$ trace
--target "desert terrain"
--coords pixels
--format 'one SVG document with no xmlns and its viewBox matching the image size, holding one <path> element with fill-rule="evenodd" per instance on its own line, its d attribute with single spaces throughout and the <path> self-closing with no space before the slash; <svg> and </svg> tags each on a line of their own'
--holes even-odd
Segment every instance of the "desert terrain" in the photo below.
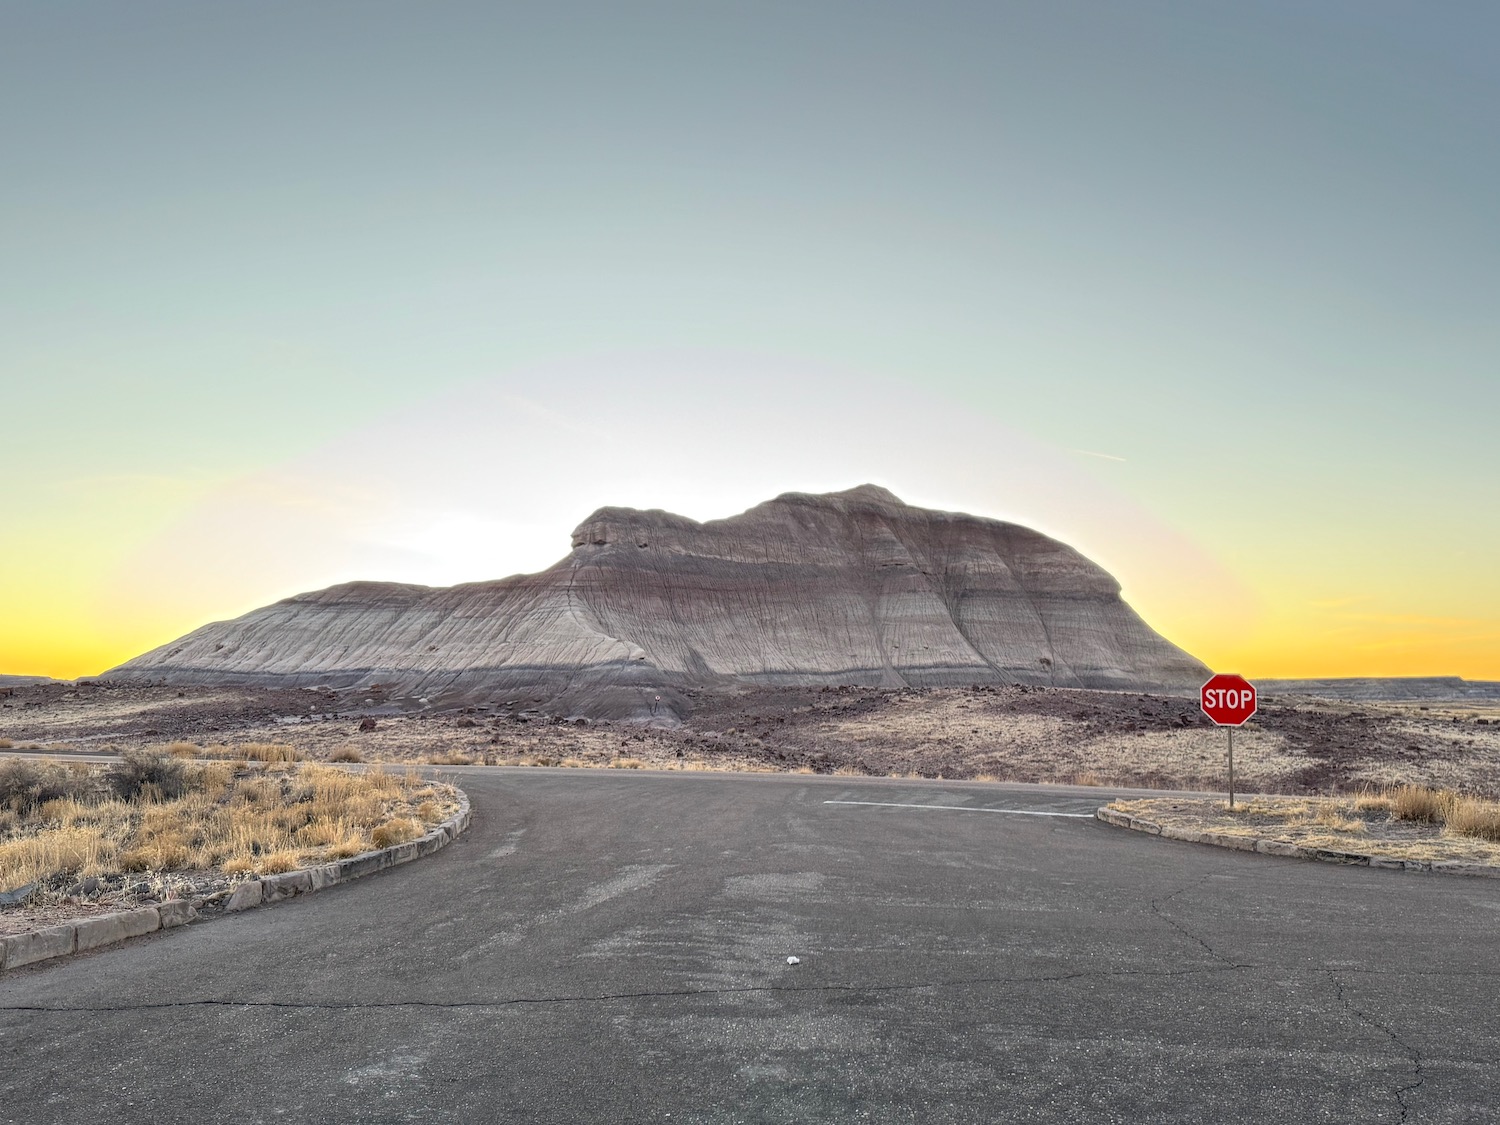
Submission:
<svg viewBox="0 0 1500 1125">
<path fill-rule="evenodd" d="M 1195 697 L 1024 686 L 880 689 L 796 687 L 689 693 L 690 715 L 653 722 L 564 720 L 535 709 L 530 699 L 442 710 L 386 699 L 380 690 L 153 687 L 86 681 L 20 686 L 0 705 L 0 749 L 114 754 L 131 748 L 215 749 L 249 742 L 287 744 L 310 759 L 822 773 L 1222 790 L 1225 736 L 1199 713 Z M 1500 701 L 1351 702 L 1302 697 L 1265 698 L 1256 717 L 1235 735 L 1236 785 L 1246 792 L 1327 794 L 1405 782 L 1492 796 L 1500 795 Z"/>
</svg>

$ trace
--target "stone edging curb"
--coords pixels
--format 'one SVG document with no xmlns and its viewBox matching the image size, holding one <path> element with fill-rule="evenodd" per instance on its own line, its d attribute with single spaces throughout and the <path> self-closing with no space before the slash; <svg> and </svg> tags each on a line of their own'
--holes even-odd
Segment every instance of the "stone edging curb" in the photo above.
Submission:
<svg viewBox="0 0 1500 1125">
<path fill-rule="evenodd" d="M 1100 807 L 1095 814 L 1096 819 L 1109 824 L 1165 838 L 1269 855 L 1375 868 L 1492 878 L 1500 878 L 1500 867 L 1489 865 L 1456 861 L 1429 861 L 1407 860 L 1385 856 L 1306 847 L 1280 840 L 1166 826 L 1106 807 Z"/>
<path fill-rule="evenodd" d="M 459 811 L 420 837 L 398 845 L 322 865 L 245 881 L 234 887 L 224 908 L 226 912 L 239 912 L 345 882 L 431 854 L 447 845 L 470 826 L 471 808 L 467 795 L 459 791 Z M 199 915 L 189 900 L 178 899 L 151 906 L 87 918 L 74 923 L 0 937 L 0 972 L 45 960 L 81 953 L 130 938 L 187 924 Z"/>
</svg>

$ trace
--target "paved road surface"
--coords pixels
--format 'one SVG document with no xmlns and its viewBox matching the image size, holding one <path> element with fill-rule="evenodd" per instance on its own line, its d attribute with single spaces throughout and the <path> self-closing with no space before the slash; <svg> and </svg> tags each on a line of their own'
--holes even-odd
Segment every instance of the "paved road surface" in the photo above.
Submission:
<svg viewBox="0 0 1500 1125">
<path fill-rule="evenodd" d="M 0 1120 L 27 1123 L 119 1121 L 556 1122 L 1482 1122 L 1500 1117 L 1500 883 L 1338 868 L 1165 842 L 1080 818 L 962 810 L 1088 813 L 1099 791 L 810 777 L 491 769 L 460 772 L 477 810 L 473 830 L 437 856 L 301 900 L 159 935 L 69 962 L 13 972 L 0 980 Z"/>
</svg>

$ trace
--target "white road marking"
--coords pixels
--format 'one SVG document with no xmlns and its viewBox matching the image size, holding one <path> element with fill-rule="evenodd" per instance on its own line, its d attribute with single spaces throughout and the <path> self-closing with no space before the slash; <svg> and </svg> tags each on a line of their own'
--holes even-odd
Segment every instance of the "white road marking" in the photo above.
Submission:
<svg viewBox="0 0 1500 1125">
<path fill-rule="evenodd" d="M 997 808 L 962 806 L 950 806 L 904 803 L 839 800 L 824 800 L 824 804 L 907 808 L 990 813 L 1066 818 L 1094 819 L 1094 813 L 1072 813 L 1030 810 L 1002 809 Z"/>
</svg>

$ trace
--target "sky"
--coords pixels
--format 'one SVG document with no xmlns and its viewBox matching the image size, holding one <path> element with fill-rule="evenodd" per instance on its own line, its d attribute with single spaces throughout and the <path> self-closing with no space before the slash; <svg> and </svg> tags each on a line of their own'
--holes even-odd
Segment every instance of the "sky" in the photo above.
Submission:
<svg viewBox="0 0 1500 1125">
<path fill-rule="evenodd" d="M 1146 621 L 1217 669 L 1265 677 L 1447 674 L 1500 680 L 1500 59 L 1500 7 L 1379 2 L 989 3 L 146 3 L 0 5 L 0 673 L 90 676 L 206 622 L 352 577 L 446 584 L 542 569 L 567 553 L 571 528 L 604 504 L 667 508 L 700 519 L 727 516 L 777 494 L 879 483 L 911 503 L 1020 521 L 1062 538 L 1110 569 Z"/>
</svg>

